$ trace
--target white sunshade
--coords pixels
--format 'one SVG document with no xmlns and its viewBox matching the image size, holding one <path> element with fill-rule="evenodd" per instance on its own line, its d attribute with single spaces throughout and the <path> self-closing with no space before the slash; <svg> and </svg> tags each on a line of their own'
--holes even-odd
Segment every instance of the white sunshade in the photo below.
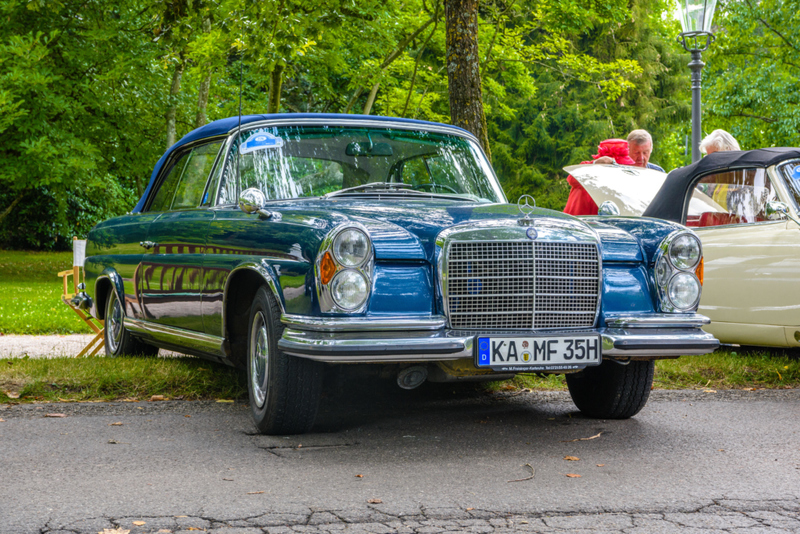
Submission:
<svg viewBox="0 0 800 534">
<path fill-rule="evenodd" d="M 593 164 L 583 164 L 564 167 L 586 190 L 598 206 L 609 200 L 614 202 L 620 210 L 620 215 L 627 216 L 640 216 L 651 202 L 665 181 L 667 174 L 656 170 L 629 166 Z"/>
</svg>

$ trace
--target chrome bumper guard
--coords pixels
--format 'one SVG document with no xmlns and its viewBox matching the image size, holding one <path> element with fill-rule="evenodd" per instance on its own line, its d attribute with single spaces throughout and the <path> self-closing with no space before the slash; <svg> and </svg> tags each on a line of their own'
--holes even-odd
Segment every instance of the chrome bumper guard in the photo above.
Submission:
<svg viewBox="0 0 800 534">
<path fill-rule="evenodd" d="M 427 319 L 408 319 L 318 318 L 283 315 L 282 322 L 287 326 L 277 346 L 286 353 L 305 358 L 333 363 L 385 363 L 453 360 L 473 357 L 473 340 L 476 335 L 511 333 L 524 336 L 525 332 L 471 332 L 446 330 L 444 317 L 434 317 Z M 603 357 L 617 358 L 640 357 L 656 358 L 707 354 L 719 347 L 719 340 L 699 328 L 709 322 L 708 318 L 695 314 L 648 314 L 644 315 L 614 315 L 606 318 L 607 326 L 592 330 L 602 336 Z M 539 331 L 535 335 L 547 335 L 549 331 Z M 564 330 L 552 331 L 557 336 Z"/>
</svg>

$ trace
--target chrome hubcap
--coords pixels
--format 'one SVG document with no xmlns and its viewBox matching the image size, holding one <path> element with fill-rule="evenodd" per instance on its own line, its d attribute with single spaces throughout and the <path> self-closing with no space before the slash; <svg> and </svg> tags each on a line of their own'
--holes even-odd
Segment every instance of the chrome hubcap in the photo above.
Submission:
<svg viewBox="0 0 800 534">
<path fill-rule="evenodd" d="M 269 357 L 269 347 L 266 323 L 263 313 L 259 311 L 254 318 L 251 328 L 251 336 L 249 348 L 250 371 L 251 387 L 255 402 L 258 408 L 262 408 L 265 404 L 267 391 L 268 369 Z"/>
<path fill-rule="evenodd" d="M 114 354 L 118 349 L 122 333 L 122 325 L 123 321 L 122 316 L 122 306 L 115 294 L 112 297 L 112 303 L 110 312 L 107 318 L 108 323 L 107 327 L 110 334 L 109 339 L 109 347 Z"/>
</svg>

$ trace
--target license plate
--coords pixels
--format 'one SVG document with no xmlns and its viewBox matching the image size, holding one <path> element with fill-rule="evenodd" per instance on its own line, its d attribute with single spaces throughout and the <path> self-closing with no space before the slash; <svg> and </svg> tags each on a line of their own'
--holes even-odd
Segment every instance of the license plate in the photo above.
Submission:
<svg viewBox="0 0 800 534">
<path fill-rule="evenodd" d="M 572 370 L 600 364 L 602 356 L 600 337 L 596 335 L 579 334 L 548 337 L 477 336 L 476 367 L 499 371 L 510 371 L 521 372 L 543 370 Z"/>
</svg>

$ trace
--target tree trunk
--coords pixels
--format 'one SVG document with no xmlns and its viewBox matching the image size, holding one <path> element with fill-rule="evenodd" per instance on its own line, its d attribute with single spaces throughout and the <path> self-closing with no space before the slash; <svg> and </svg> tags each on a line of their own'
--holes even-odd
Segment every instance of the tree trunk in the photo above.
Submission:
<svg viewBox="0 0 800 534">
<path fill-rule="evenodd" d="M 271 74 L 270 79 L 269 94 L 268 113 L 278 113 L 280 109 L 280 105 L 282 84 L 282 74 L 285 68 L 285 66 L 281 64 L 276 64 Z"/>
<path fill-rule="evenodd" d="M 445 0 L 447 66 L 451 123 L 472 132 L 478 139 L 487 156 L 491 159 L 485 115 L 483 106 L 478 43 L 478 0 Z"/>
<path fill-rule="evenodd" d="M 209 70 L 202 79 L 198 89 L 198 107 L 195 122 L 195 128 L 199 128 L 207 123 L 207 108 L 211 79 L 211 72 Z M 206 18 L 203 22 L 203 33 L 210 33 L 211 29 L 211 18 Z"/>
<path fill-rule="evenodd" d="M 177 103 L 177 97 L 180 92 L 182 75 L 184 70 L 184 64 L 181 58 L 175 67 L 173 75 L 169 98 L 169 105 L 165 115 L 166 119 L 166 131 L 167 129 L 166 145 L 168 150 L 176 141 L 176 125 Z"/>
<path fill-rule="evenodd" d="M 0 224 L 9 215 L 16 206 L 24 197 L 24 193 L 20 193 L 4 211 L 0 215 Z"/>
<path fill-rule="evenodd" d="M 380 81 L 373 86 L 373 87 L 368 97 L 367 101 L 363 110 L 363 115 L 369 115 L 372 107 L 375 101 L 376 97 L 380 85 Z"/>
</svg>

